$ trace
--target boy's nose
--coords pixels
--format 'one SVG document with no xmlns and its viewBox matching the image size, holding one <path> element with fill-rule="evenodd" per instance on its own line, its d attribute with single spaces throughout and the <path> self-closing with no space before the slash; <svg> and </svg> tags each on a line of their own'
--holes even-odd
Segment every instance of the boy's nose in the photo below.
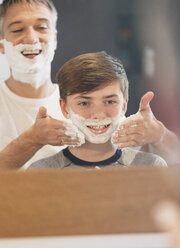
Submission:
<svg viewBox="0 0 180 248">
<path fill-rule="evenodd" d="M 94 119 L 102 119 L 107 117 L 106 112 L 104 108 L 105 107 L 99 106 L 95 106 L 97 107 L 94 107 L 93 111 L 91 113 L 91 118 Z"/>
<path fill-rule="evenodd" d="M 33 28 L 29 28 L 26 33 L 24 39 L 24 44 L 34 44 L 38 42 L 39 42 L 39 38 L 36 32 Z"/>
</svg>

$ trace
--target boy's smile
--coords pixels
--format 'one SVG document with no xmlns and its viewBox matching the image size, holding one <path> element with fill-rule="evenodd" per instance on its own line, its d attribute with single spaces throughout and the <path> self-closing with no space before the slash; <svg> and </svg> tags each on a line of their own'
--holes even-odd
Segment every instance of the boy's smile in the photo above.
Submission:
<svg viewBox="0 0 180 248">
<path fill-rule="evenodd" d="M 87 126 L 87 128 L 89 128 L 91 132 L 95 133 L 96 134 L 101 134 L 106 132 L 110 126 L 112 124 L 108 124 L 106 125 L 96 125 L 94 126 L 90 125 L 92 126 Z"/>
</svg>

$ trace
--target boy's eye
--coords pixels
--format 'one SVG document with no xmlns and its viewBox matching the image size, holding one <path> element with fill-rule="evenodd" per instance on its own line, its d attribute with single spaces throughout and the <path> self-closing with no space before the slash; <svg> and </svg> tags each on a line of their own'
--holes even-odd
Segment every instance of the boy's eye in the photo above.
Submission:
<svg viewBox="0 0 180 248">
<path fill-rule="evenodd" d="M 84 106 L 88 106 L 90 104 L 87 102 L 81 102 L 77 105 Z"/>
<path fill-rule="evenodd" d="M 105 102 L 107 103 L 105 104 L 113 104 L 117 102 L 113 100 L 109 100 Z"/>
</svg>

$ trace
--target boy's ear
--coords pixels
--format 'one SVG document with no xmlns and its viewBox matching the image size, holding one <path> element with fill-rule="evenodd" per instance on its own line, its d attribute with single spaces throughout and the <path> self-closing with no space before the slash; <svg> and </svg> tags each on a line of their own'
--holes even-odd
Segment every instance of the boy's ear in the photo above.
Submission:
<svg viewBox="0 0 180 248">
<path fill-rule="evenodd" d="M 124 115 L 126 113 L 127 109 L 128 98 L 124 98 L 122 112 L 123 110 Z"/>
<path fill-rule="evenodd" d="M 0 53 L 5 54 L 4 45 L 2 41 L 2 37 L 0 35 Z"/>
<path fill-rule="evenodd" d="M 59 101 L 61 110 L 65 118 L 69 119 L 69 114 L 67 110 L 66 104 L 62 98 L 61 97 Z"/>
</svg>

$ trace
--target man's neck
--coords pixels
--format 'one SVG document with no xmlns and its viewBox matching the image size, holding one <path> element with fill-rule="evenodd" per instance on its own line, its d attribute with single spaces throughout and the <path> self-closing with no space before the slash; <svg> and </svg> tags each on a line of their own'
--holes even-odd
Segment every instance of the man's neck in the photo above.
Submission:
<svg viewBox="0 0 180 248">
<path fill-rule="evenodd" d="M 93 144 L 86 141 L 86 143 L 79 147 L 70 147 L 69 149 L 72 154 L 78 158 L 85 161 L 92 162 L 96 162 L 105 160 L 109 158 L 114 155 L 114 154 L 116 150 L 118 148 L 109 141 L 107 143 L 101 144 Z"/>
<path fill-rule="evenodd" d="M 11 76 L 7 81 L 6 79 L 6 84 L 7 86 L 13 93 L 18 95 L 22 97 L 29 98 L 42 98 L 50 96 L 54 91 L 55 89 L 55 85 L 51 82 L 50 78 L 46 80 L 46 81 L 41 87 L 37 88 L 35 88 L 29 84 L 20 82 L 21 81 L 17 81 Z"/>
</svg>

